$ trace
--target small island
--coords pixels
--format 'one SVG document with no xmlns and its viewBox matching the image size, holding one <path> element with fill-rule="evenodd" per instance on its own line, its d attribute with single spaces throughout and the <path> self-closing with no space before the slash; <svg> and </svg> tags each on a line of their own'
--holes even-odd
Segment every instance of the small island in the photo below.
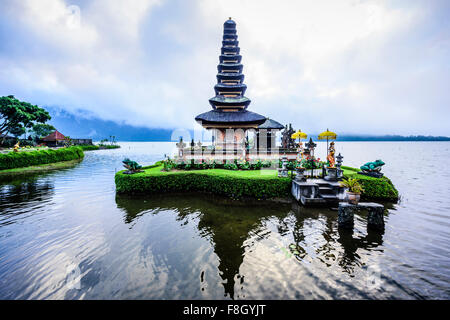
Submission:
<svg viewBox="0 0 450 320">
<path fill-rule="evenodd" d="M 206 145 L 192 140 L 188 146 L 181 137 L 177 144 L 178 152 L 172 157 L 143 168 L 129 159 L 124 160 L 126 170 L 115 173 L 116 193 L 145 194 L 198 191 L 222 195 L 235 199 L 253 198 L 259 200 L 291 201 L 295 199 L 305 205 L 316 204 L 335 205 L 348 200 L 347 193 L 356 192 L 363 200 L 398 201 L 398 192 L 390 180 L 383 176 L 376 177 L 358 173 L 359 169 L 343 166 L 343 155 L 335 155 L 336 133 L 327 130 L 318 135 L 317 140 L 327 140 L 327 150 L 326 161 L 322 161 L 314 155 L 317 144 L 311 139 L 304 146 L 301 140 L 307 138 L 307 134 L 299 130 L 295 131 L 290 124 L 284 126 L 273 119 L 248 110 L 251 100 L 244 95 L 247 87 L 244 83 L 243 68 L 235 22 L 229 18 L 224 24 L 221 53 L 218 66 L 217 83 L 214 87 L 215 96 L 208 101 L 213 109 L 194 117 L 202 127 L 211 132 L 212 144 Z M 276 137 L 280 129 L 282 135 L 281 146 L 277 144 Z"/>
<path fill-rule="evenodd" d="M 117 192 L 123 194 L 146 194 L 188 192 L 202 192 L 218 194 L 234 199 L 240 199 L 251 198 L 259 200 L 267 200 L 284 202 L 294 200 L 291 196 L 292 180 L 296 178 L 294 173 L 286 177 L 278 177 L 278 170 L 272 169 L 260 169 L 248 170 L 212 168 L 212 166 L 222 167 L 213 164 L 209 165 L 205 163 L 195 164 L 189 170 L 165 170 L 168 161 L 160 161 L 151 166 L 143 167 L 141 171 L 132 175 L 123 173 L 127 170 L 117 172 L 115 178 Z M 369 201 L 383 201 L 396 202 L 398 198 L 398 192 L 390 180 L 385 177 L 380 179 L 365 176 L 358 174 L 359 169 L 343 166 L 343 178 L 358 178 L 364 189 L 360 198 Z M 261 166 L 262 162 L 253 163 L 229 164 L 229 167 L 240 166 Z"/>
</svg>

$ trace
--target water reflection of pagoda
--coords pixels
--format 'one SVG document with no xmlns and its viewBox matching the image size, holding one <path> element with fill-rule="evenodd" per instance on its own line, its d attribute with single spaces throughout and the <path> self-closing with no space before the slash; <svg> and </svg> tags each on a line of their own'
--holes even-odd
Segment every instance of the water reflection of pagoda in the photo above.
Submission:
<svg viewBox="0 0 450 320">
<path fill-rule="evenodd" d="M 256 136 L 265 142 L 256 144 L 258 148 L 268 148 L 275 147 L 275 132 L 284 128 L 281 124 L 257 113 L 249 111 L 247 109 L 251 101 L 244 95 L 247 87 L 244 83 L 243 65 L 242 65 L 238 38 L 236 28 L 236 24 L 231 18 L 224 23 L 224 28 L 222 45 L 218 68 L 217 83 L 214 88 L 216 96 L 209 100 L 213 110 L 198 115 L 195 120 L 208 130 L 212 130 L 213 144 L 222 147 L 226 144 L 227 148 L 231 147 L 235 149 L 243 146 L 245 141 L 247 131 L 254 130 Z"/>
</svg>

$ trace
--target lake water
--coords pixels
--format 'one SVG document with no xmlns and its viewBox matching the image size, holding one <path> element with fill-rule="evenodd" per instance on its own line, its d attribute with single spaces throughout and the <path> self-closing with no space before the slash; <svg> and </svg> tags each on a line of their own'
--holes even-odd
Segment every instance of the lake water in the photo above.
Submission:
<svg viewBox="0 0 450 320">
<path fill-rule="evenodd" d="M 387 204 L 386 229 L 383 234 L 366 230 L 366 214 L 355 215 L 355 230 L 344 232 L 337 229 L 337 211 L 321 208 L 309 209 L 293 204 L 268 204 L 250 205 L 207 195 L 165 195 L 134 198 L 115 195 L 114 173 L 122 168 L 121 160 L 128 157 L 144 165 L 151 164 L 173 151 L 174 143 L 121 143 L 122 149 L 86 152 L 84 161 L 72 168 L 0 183 L 0 299 L 450 299 L 450 172 L 448 164 L 450 157 L 450 142 L 337 142 L 336 148 L 344 157 L 344 165 L 356 166 L 381 158 L 386 164 L 382 170 L 395 184 L 401 195 L 399 204 Z M 325 143 L 320 143 L 316 155 L 325 155 Z"/>
</svg>

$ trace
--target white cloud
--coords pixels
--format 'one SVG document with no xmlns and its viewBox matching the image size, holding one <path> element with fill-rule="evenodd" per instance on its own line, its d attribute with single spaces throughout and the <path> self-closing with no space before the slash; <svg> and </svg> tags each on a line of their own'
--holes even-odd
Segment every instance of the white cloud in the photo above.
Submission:
<svg viewBox="0 0 450 320">
<path fill-rule="evenodd" d="M 192 127 L 194 115 L 209 110 L 208 100 L 213 94 L 223 23 L 230 15 L 236 20 L 248 89 L 247 94 L 252 100 L 250 110 L 269 116 L 283 123 L 290 122 L 311 132 L 327 127 L 343 132 L 376 133 L 427 134 L 450 134 L 446 125 L 436 125 L 437 120 L 450 120 L 450 114 L 444 111 L 450 101 L 445 84 L 450 80 L 448 71 L 449 33 L 448 23 L 440 29 L 434 16 L 439 13 L 439 6 L 416 1 L 399 8 L 388 1 L 293 1 L 245 0 L 191 1 L 147 0 L 125 1 L 97 0 L 80 3 L 79 24 L 75 23 L 72 3 L 62 0 L 8 1 L 0 5 L 5 19 L 12 22 L 9 26 L 11 49 L 0 51 L 0 94 L 12 94 L 35 103 L 61 106 L 70 111 L 83 108 L 105 119 L 155 127 Z M 14 28 L 15 17 L 20 21 L 20 28 Z M 406 114 L 410 123 L 403 121 Z"/>
</svg>

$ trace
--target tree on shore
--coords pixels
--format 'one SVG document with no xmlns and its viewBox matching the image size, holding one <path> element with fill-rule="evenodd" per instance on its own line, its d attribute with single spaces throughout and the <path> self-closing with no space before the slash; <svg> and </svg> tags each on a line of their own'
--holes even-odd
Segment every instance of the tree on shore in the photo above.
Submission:
<svg viewBox="0 0 450 320">
<path fill-rule="evenodd" d="M 26 102 L 18 100 L 13 96 L 13 95 L 0 97 L 0 143 L 2 143 L 8 134 L 16 134 L 22 131 L 26 128 L 30 128 L 37 123 L 44 123 L 52 118 L 50 114 L 44 109 Z"/>
<path fill-rule="evenodd" d="M 22 135 L 26 133 L 26 131 L 25 127 L 21 126 L 17 126 L 12 128 L 9 133 L 15 137 L 18 138 Z"/>
<path fill-rule="evenodd" d="M 55 127 L 49 124 L 43 123 L 39 123 L 34 125 L 33 126 L 31 132 L 33 136 L 37 138 L 44 137 L 55 131 L 56 129 Z"/>
</svg>

